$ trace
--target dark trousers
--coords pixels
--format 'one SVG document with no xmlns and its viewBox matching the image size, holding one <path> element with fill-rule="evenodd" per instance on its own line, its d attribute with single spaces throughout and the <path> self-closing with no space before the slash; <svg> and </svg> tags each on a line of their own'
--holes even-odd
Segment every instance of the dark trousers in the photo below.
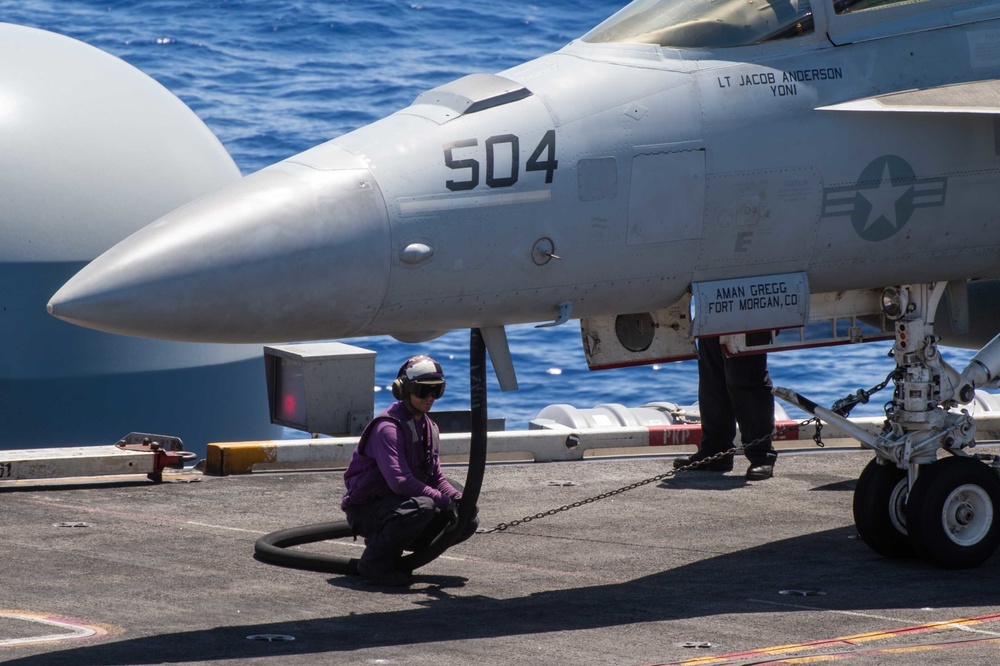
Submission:
<svg viewBox="0 0 1000 666">
<path fill-rule="evenodd" d="M 429 497 L 406 497 L 391 495 L 363 505 L 349 505 L 345 510 L 348 522 L 356 534 L 364 537 L 366 547 L 361 557 L 374 571 L 386 572 L 395 568 L 395 560 L 406 550 L 419 550 L 426 547 L 445 527 L 448 519 Z M 473 517 L 454 543 L 468 539 L 478 528 L 478 518 Z"/>
<path fill-rule="evenodd" d="M 702 426 L 701 450 L 710 455 L 732 448 L 738 423 L 745 455 L 752 465 L 773 464 L 777 456 L 771 441 L 774 425 L 774 399 L 771 393 L 772 385 L 767 368 L 767 354 L 728 357 L 724 354 L 718 336 L 698 339 L 699 403 Z"/>
</svg>

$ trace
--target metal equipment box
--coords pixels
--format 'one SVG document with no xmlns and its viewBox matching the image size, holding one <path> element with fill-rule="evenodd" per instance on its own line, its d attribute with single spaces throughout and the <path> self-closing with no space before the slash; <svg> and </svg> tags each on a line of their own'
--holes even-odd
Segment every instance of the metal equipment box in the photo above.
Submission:
<svg viewBox="0 0 1000 666">
<path fill-rule="evenodd" d="M 270 416 L 272 423 L 315 434 L 338 435 L 359 435 L 373 416 L 376 352 L 338 342 L 325 342 L 263 347 Z"/>
</svg>

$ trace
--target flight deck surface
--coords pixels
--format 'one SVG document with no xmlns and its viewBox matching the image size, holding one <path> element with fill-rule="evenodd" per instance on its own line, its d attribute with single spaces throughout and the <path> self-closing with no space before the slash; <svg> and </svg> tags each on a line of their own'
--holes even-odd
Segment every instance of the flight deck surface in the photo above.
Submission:
<svg viewBox="0 0 1000 666">
<path fill-rule="evenodd" d="M 878 556 L 856 537 L 851 508 L 854 484 L 871 453 L 840 451 L 805 455 L 781 453 L 773 480 L 747 483 L 739 460 L 734 473 L 689 473 L 495 533 L 477 535 L 416 572 L 412 589 L 372 588 L 355 578 L 280 568 L 253 560 L 253 542 L 267 532 L 340 518 L 340 472 L 274 473 L 224 477 L 181 476 L 160 486 L 149 483 L 29 488 L 1 492 L 4 576 L 0 594 L 0 662 L 13 665 L 72 664 L 556 664 L 777 664 L 810 657 L 856 664 L 993 664 L 1000 644 L 1000 560 L 995 556 L 977 569 L 947 572 L 917 560 L 891 561 Z M 479 505 L 484 528 L 556 508 L 668 471 L 669 457 L 488 466 Z M 348 540 L 303 546 L 314 551 L 358 557 L 362 543 Z M 465 467 L 446 468 L 448 475 L 462 480 Z"/>
</svg>

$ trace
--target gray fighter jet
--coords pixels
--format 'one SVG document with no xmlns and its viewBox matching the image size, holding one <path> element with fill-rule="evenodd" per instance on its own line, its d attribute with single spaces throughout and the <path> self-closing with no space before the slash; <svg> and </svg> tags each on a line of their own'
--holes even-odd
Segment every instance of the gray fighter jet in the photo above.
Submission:
<svg viewBox="0 0 1000 666">
<path fill-rule="evenodd" d="M 944 567 L 976 566 L 1000 545 L 1000 461 L 973 454 L 975 423 L 960 407 L 1000 375 L 1000 343 L 989 343 L 963 373 L 948 367 L 937 351 L 938 334 L 979 348 L 1000 329 L 995 313 L 1000 195 L 1000 3 L 995 0 L 637 0 L 564 49 L 494 75 L 474 74 L 422 94 L 410 106 L 376 123 L 296 155 L 170 213 L 96 259 L 53 296 L 48 311 L 65 320 L 115 333 L 179 340 L 235 342 L 324 339 L 386 334 L 408 341 L 426 340 L 453 328 L 481 328 L 504 388 L 515 387 L 503 326 L 580 318 L 587 359 L 594 369 L 690 357 L 695 337 L 722 335 L 731 354 L 895 338 L 895 392 L 883 434 L 855 433 L 878 454 L 859 481 L 854 510 L 860 532 L 875 550 L 892 558 L 917 553 Z M 778 394 L 830 421 L 851 427 L 843 416 L 782 388 Z M 770 346 L 752 347 L 745 332 L 782 330 Z"/>
</svg>

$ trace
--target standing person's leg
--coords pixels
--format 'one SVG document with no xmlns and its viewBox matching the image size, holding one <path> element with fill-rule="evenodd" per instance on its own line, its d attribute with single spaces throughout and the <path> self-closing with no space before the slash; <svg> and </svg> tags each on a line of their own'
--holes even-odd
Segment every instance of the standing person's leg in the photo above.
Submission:
<svg viewBox="0 0 1000 666">
<path fill-rule="evenodd" d="M 744 452 L 751 465 L 746 475 L 753 480 L 770 478 L 777 455 L 771 439 L 774 428 L 774 398 L 771 393 L 772 385 L 768 372 L 766 353 L 726 358 L 727 385 L 744 447 Z"/>
<path fill-rule="evenodd" d="M 702 434 L 698 452 L 691 456 L 675 460 L 674 467 L 680 467 L 716 454 L 732 447 L 736 432 L 736 421 L 726 382 L 725 360 L 718 336 L 698 339 L 699 400 Z M 695 469 L 711 471 L 731 471 L 733 464 L 732 455 Z"/>
</svg>

